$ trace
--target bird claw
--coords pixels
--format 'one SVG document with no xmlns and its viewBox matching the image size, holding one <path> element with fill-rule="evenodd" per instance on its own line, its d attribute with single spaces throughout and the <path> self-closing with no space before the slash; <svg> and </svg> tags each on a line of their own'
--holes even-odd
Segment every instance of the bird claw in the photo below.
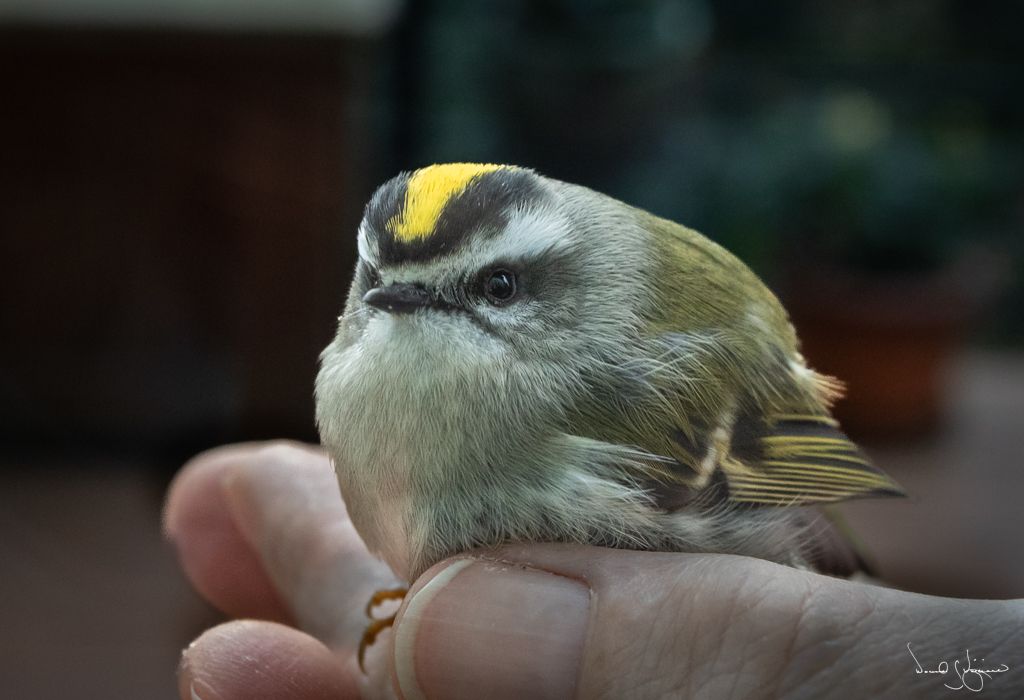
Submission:
<svg viewBox="0 0 1024 700">
<path fill-rule="evenodd" d="M 366 670 L 364 663 L 366 650 L 371 646 L 382 631 L 389 628 L 393 625 L 397 612 L 385 618 L 375 618 L 373 612 L 376 608 L 387 601 L 404 599 L 408 589 L 402 588 L 376 591 L 367 603 L 365 610 L 366 617 L 370 618 L 370 622 L 365 629 L 358 648 L 357 660 L 361 671 L 365 674 Z"/>
</svg>

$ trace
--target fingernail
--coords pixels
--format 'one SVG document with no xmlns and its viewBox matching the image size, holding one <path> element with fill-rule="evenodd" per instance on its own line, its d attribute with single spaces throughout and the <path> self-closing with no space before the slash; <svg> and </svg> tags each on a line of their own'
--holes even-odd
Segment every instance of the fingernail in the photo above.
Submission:
<svg viewBox="0 0 1024 700">
<path fill-rule="evenodd" d="M 573 695 L 582 656 L 589 615 L 590 591 L 582 582 L 540 570 L 494 561 L 459 559 L 440 572 L 413 596 L 395 632 L 395 672 L 404 700 L 427 698 L 532 698 L 567 698 Z"/>
<path fill-rule="evenodd" d="M 191 681 L 188 688 L 189 696 L 189 700 L 215 700 L 221 696 L 213 690 L 211 686 L 200 680 Z"/>
<path fill-rule="evenodd" d="M 194 640 L 189 646 L 182 650 L 181 657 L 179 661 L 177 672 L 180 697 L 186 697 L 181 691 L 186 686 L 188 693 L 187 697 L 191 700 L 203 700 L 218 697 L 209 687 L 207 684 L 193 676 L 189 655 L 192 649 L 196 645 Z"/>
</svg>

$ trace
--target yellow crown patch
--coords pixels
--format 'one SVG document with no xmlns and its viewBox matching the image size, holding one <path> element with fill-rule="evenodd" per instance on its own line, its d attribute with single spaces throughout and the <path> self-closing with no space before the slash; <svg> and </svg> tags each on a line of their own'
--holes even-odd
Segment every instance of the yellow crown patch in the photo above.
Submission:
<svg viewBox="0 0 1024 700">
<path fill-rule="evenodd" d="M 429 237 L 433 233 L 440 215 L 448 201 L 463 192 L 474 178 L 493 171 L 509 167 L 505 165 L 465 163 L 432 165 L 415 171 L 408 181 L 404 202 L 401 211 L 387 222 L 387 228 L 398 240 L 408 242 Z"/>
</svg>

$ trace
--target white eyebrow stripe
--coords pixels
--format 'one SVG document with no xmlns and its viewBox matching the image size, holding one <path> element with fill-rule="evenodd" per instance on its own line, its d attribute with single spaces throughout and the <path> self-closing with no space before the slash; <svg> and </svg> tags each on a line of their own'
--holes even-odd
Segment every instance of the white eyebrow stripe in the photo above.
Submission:
<svg viewBox="0 0 1024 700">
<path fill-rule="evenodd" d="M 493 238 L 478 238 L 471 241 L 455 258 L 465 261 L 466 267 L 477 266 L 482 267 L 489 264 L 524 259 L 537 258 L 569 247 L 572 243 L 567 222 L 554 208 L 541 206 L 526 209 L 516 208 L 509 211 L 507 223 L 504 230 Z"/>
<path fill-rule="evenodd" d="M 476 237 L 451 253 L 425 261 L 403 263 L 396 265 L 377 265 L 377 242 L 367 235 L 366 226 L 361 226 L 358 242 L 360 257 L 377 267 L 385 285 L 396 283 L 426 283 L 439 280 L 450 282 L 475 273 L 489 265 L 540 257 L 566 248 L 572 245 L 567 221 L 552 207 L 538 207 L 528 209 L 514 208 L 509 212 L 508 223 L 503 231 L 493 237 Z"/>
<path fill-rule="evenodd" d="M 454 258 L 448 258 L 416 263 L 411 263 L 383 268 L 380 272 L 383 284 L 387 285 L 395 283 L 419 283 L 424 284 L 439 280 L 450 281 L 457 275 L 464 257 L 460 256 Z"/>
<path fill-rule="evenodd" d="M 368 234 L 367 226 L 365 222 L 360 225 L 357 236 L 357 249 L 359 257 L 377 267 L 378 255 L 378 246 L 376 240 L 372 239 Z"/>
</svg>

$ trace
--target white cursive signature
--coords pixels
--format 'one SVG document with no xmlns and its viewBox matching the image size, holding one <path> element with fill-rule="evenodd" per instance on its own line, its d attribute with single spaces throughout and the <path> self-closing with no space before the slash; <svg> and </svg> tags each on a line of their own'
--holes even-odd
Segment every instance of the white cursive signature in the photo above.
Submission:
<svg viewBox="0 0 1024 700">
<path fill-rule="evenodd" d="M 977 663 L 977 659 L 971 659 L 969 650 L 965 650 L 965 665 L 961 667 L 961 659 L 955 659 L 951 668 L 947 661 L 941 661 L 934 670 L 926 670 L 921 666 L 908 641 L 907 648 L 915 663 L 916 667 L 915 674 L 938 674 L 944 676 L 952 670 L 959 680 L 959 685 L 952 685 L 944 683 L 945 687 L 951 690 L 957 690 L 966 689 L 972 692 L 980 692 L 984 686 L 985 679 L 991 679 L 993 674 L 1006 672 L 1010 669 L 1005 663 L 996 668 L 974 668 L 973 663 Z"/>
</svg>

